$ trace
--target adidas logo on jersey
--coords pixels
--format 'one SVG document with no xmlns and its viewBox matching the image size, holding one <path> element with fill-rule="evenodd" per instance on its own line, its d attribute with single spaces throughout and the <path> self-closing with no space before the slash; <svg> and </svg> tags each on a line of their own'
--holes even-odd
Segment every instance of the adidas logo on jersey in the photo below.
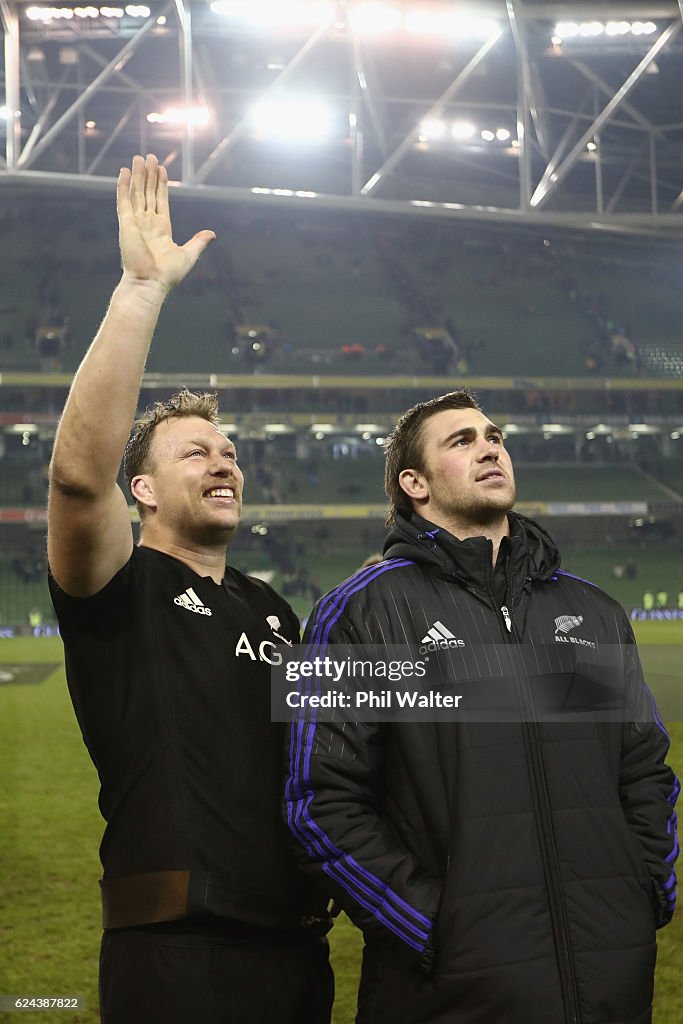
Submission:
<svg viewBox="0 0 683 1024">
<path fill-rule="evenodd" d="M 196 614 L 208 616 L 212 615 L 211 609 L 205 606 L 191 586 L 185 592 L 174 598 L 174 603 Z"/>
<path fill-rule="evenodd" d="M 464 647 L 466 642 L 461 639 L 457 639 L 452 632 L 439 621 L 437 620 L 430 628 L 427 633 L 422 639 L 422 645 L 419 649 L 420 653 L 425 653 L 438 650 L 452 648 Z"/>
</svg>

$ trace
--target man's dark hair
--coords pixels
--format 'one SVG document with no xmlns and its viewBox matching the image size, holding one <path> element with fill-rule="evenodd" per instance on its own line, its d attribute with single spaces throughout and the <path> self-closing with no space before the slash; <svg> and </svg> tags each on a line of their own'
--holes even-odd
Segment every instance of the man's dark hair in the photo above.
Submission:
<svg viewBox="0 0 683 1024">
<path fill-rule="evenodd" d="M 125 449 L 123 460 L 124 476 L 129 489 L 134 477 L 153 470 L 150 453 L 152 437 L 157 426 L 166 420 L 187 417 L 198 417 L 206 420 L 215 426 L 219 426 L 217 395 L 213 393 L 196 393 L 184 389 L 172 395 L 166 402 L 158 402 L 148 408 L 142 416 L 134 422 L 131 435 Z M 144 514 L 144 505 L 136 502 L 141 519 Z"/>
<path fill-rule="evenodd" d="M 472 395 L 466 389 L 449 393 L 415 405 L 403 414 L 386 440 L 384 447 L 386 459 L 385 468 L 385 491 L 389 499 L 390 506 L 385 525 L 392 525 L 398 513 L 408 519 L 413 511 L 412 502 L 399 484 L 399 474 L 405 469 L 413 469 L 424 473 L 424 453 L 423 430 L 424 423 L 434 415 L 446 410 L 471 408 L 480 411 L 480 407 Z"/>
</svg>

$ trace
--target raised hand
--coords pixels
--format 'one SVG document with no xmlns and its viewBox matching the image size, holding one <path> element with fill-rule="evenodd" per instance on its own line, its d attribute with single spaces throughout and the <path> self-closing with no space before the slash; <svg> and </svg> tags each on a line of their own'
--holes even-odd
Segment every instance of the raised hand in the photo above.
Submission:
<svg viewBox="0 0 683 1024">
<path fill-rule="evenodd" d="M 168 177 L 165 167 L 159 165 L 156 156 L 149 154 L 145 160 L 140 156 L 134 156 L 131 170 L 121 169 L 117 186 L 117 211 L 119 223 L 119 242 L 125 279 L 154 282 L 169 290 L 186 276 L 215 235 L 214 231 L 202 230 L 197 233 L 182 246 L 173 242 L 168 197 Z"/>
</svg>

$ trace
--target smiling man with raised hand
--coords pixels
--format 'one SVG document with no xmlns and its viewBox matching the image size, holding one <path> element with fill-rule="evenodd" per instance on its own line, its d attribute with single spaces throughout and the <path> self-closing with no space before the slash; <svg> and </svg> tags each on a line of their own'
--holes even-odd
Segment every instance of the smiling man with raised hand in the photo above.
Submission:
<svg viewBox="0 0 683 1024">
<path fill-rule="evenodd" d="M 385 484 L 391 507 L 383 562 L 361 570 L 319 601 L 307 624 L 308 658 L 323 657 L 330 644 L 362 645 L 363 657 L 393 645 L 428 653 L 430 678 L 446 691 L 467 692 L 455 715 L 364 721 L 301 711 L 290 733 L 286 817 L 308 871 L 326 877 L 336 900 L 363 931 L 365 942 L 356 1024 L 650 1024 L 657 930 L 671 919 L 675 902 L 677 780 L 664 762 L 669 740 L 643 678 L 632 631 L 622 607 L 595 586 L 560 570 L 559 552 L 543 528 L 514 512 L 514 473 L 501 431 L 462 390 L 421 403 L 404 414 L 387 440 Z M 610 695 L 610 718 L 602 721 L 585 695 Z M 497 697 L 495 718 L 475 711 L 490 691 Z"/>
<path fill-rule="evenodd" d="M 99 805 L 107 824 L 101 846 L 104 932 L 100 957 L 100 1005 L 103 1024 L 301 1024 L 329 1024 L 332 990 L 327 947 L 325 902 L 295 868 L 280 815 L 282 727 L 271 724 L 269 674 L 277 644 L 298 642 L 298 622 L 289 606 L 265 584 L 226 565 L 227 547 L 240 521 L 243 480 L 234 444 L 219 429 L 216 397 L 183 391 L 156 405 L 133 424 L 144 365 L 161 307 L 169 291 L 185 277 L 214 235 L 202 230 L 181 247 L 172 241 L 166 172 L 153 156 L 133 158 L 132 171 L 121 170 L 117 195 L 123 274 L 103 322 L 74 379 L 56 437 L 50 472 L 48 552 L 51 590 L 64 642 L 68 685 L 83 737 L 101 781 Z M 140 545 L 134 545 L 127 499 L 116 483 L 121 461 L 141 518 Z"/>
</svg>

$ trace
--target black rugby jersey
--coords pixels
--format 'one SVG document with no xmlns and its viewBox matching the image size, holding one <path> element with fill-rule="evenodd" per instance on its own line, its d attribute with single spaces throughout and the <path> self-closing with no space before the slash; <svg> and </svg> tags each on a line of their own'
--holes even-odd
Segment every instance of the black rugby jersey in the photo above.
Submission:
<svg viewBox="0 0 683 1024">
<path fill-rule="evenodd" d="M 299 624 L 290 606 L 267 585 L 228 567 L 222 585 L 200 576 L 178 559 L 150 548 L 135 547 L 129 563 L 95 597 L 69 597 L 50 578 L 50 588 L 64 644 L 68 686 L 83 738 L 100 777 L 100 810 L 107 823 L 100 849 L 105 887 L 110 880 L 131 879 L 143 886 L 163 872 L 189 872 L 186 916 L 216 916 L 259 927 L 295 927 L 302 917 L 318 911 L 309 885 L 294 868 L 280 814 L 283 726 L 270 721 L 270 668 L 277 644 L 298 641 Z M 150 910 L 132 925 L 160 919 Z M 138 904 L 149 905 L 150 892 L 144 892 Z"/>
</svg>

